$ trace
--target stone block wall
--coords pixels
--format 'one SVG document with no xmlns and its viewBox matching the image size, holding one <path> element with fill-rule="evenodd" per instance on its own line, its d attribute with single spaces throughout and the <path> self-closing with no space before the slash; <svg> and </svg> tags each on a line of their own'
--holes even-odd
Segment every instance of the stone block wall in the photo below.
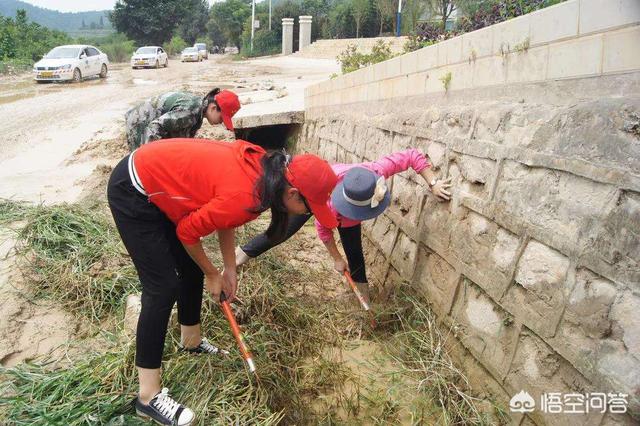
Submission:
<svg viewBox="0 0 640 426">
<path fill-rule="evenodd" d="M 630 50 L 640 54 L 640 2 L 621 0 L 574 0 L 524 18 L 519 23 L 481 30 L 494 36 L 491 42 L 466 36 L 447 42 L 466 50 L 469 43 L 493 61 L 495 39 L 517 38 L 518 26 L 550 53 L 577 32 L 605 41 L 594 46 L 601 60 L 611 34 L 615 40 L 608 47 L 621 54 L 612 62 L 631 64 L 623 70 L 573 77 L 574 67 L 564 68 L 565 77 L 523 81 L 509 71 L 502 83 L 429 92 L 417 86 L 390 86 L 384 94 L 375 89 L 381 83 L 412 76 L 405 71 L 431 66 L 418 57 L 417 65 L 400 56 L 376 79 L 376 70 L 366 69 L 358 72 L 373 79 L 362 84 L 350 74 L 308 90 L 305 120 L 297 149 L 317 153 L 331 162 L 371 161 L 395 151 L 415 146 L 429 156 L 438 175 L 452 179 L 454 197 L 450 203 L 437 202 L 413 170 L 391 178 L 392 204 L 382 216 L 363 224 L 369 273 L 382 298 L 392 297 L 399 285 L 411 285 L 422 293 L 445 328 L 451 328 L 456 338 L 449 341 L 449 349 L 477 387 L 487 391 L 507 405 L 511 396 L 525 389 L 539 403 L 542 392 L 612 392 L 628 394 L 630 414 L 544 414 L 538 410 L 524 415 L 512 415 L 514 424 L 637 424 L 640 417 L 640 66 L 627 57 Z M 495 75 L 496 71 L 468 62 L 472 82 L 479 74 Z M 430 60 L 448 68 L 458 58 L 448 54 Z M 346 87 L 353 82 L 356 95 L 344 95 L 345 89 L 325 93 L 326 87 Z M 609 6 L 596 23 L 590 17 L 605 3 Z M 587 58 L 592 53 L 585 44 L 579 54 Z M 544 72 L 560 65 L 549 59 Z M 535 67 L 524 67 L 517 73 L 534 73 Z M 636 34 L 629 40 L 620 34 Z"/>
</svg>

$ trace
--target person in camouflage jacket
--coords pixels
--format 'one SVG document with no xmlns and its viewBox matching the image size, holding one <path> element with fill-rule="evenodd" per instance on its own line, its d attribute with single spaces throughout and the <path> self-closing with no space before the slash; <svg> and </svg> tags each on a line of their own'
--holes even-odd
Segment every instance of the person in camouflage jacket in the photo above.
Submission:
<svg viewBox="0 0 640 426">
<path fill-rule="evenodd" d="M 132 151 L 142 145 L 155 140 L 182 137 L 193 138 L 202 125 L 204 117 L 212 125 L 224 123 L 228 130 L 234 131 L 232 117 L 240 108 L 239 100 L 236 94 L 227 90 L 221 90 L 216 88 L 207 94 L 204 98 L 193 94 L 181 92 L 171 92 L 148 99 L 130 110 L 125 114 L 127 140 L 129 147 Z"/>
</svg>

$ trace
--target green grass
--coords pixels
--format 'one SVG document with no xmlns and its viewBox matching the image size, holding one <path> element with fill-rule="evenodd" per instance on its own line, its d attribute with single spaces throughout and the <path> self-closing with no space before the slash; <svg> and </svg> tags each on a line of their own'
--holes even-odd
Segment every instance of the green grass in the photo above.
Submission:
<svg viewBox="0 0 640 426">
<path fill-rule="evenodd" d="M 375 332 L 369 331 L 367 317 L 359 310 L 339 310 L 333 300 L 306 289 L 333 283 L 313 269 L 287 263 L 286 247 L 266 253 L 239 272 L 240 295 L 244 303 L 235 313 L 254 355 L 260 381 L 247 373 L 226 321 L 216 305 L 206 296 L 202 310 L 202 333 L 217 345 L 231 350 L 230 357 L 197 357 L 179 352 L 179 327 L 174 316 L 170 324 L 163 359 L 163 385 L 169 388 L 173 396 L 197 412 L 197 425 L 224 424 L 387 424 L 397 422 L 408 409 L 413 425 L 437 419 L 439 424 L 486 424 L 467 392 L 466 380 L 449 359 L 432 314 L 419 300 L 400 291 L 394 303 L 376 307 L 379 327 Z M 128 294 L 138 292 L 137 278 L 116 231 L 104 213 L 104 205 L 89 206 L 67 205 L 48 207 L 0 200 L 0 225 L 14 224 L 23 273 L 30 282 L 36 296 L 50 299 L 67 307 L 77 318 L 99 330 L 110 324 L 98 339 L 88 339 L 86 355 L 62 367 L 43 360 L 10 368 L 0 368 L 0 425 L 141 425 L 130 404 L 138 388 L 134 365 L 134 344 L 122 334 L 123 302 Z M 379 342 L 395 365 L 389 391 L 370 392 L 346 366 L 325 356 L 325 348 L 347 350 L 346 342 L 365 336 Z M 390 389 L 408 384 L 415 398 L 407 405 Z M 215 238 L 208 238 L 206 245 L 216 264 L 221 264 Z M 241 241 L 258 232 L 252 224 L 238 234 Z M 311 402 L 336 394 L 321 411 Z"/>
<path fill-rule="evenodd" d="M 332 334 L 327 307 L 290 294 L 287 287 L 306 275 L 268 254 L 262 262 L 256 262 L 242 274 L 242 291 L 244 306 L 238 311 L 238 318 L 254 354 L 261 384 L 247 374 L 226 322 L 218 307 L 206 298 L 202 311 L 203 332 L 211 341 L 232 350 L 232 356 L 224 359 L 188 356 L 178 352 L 179 328 L 174 322 L 167 337 L 163 367 L 163 380 L 175 397 L 187 404 L 199 414 L 198 425 L 244 423 L 249 419 L 257 424 L 292 423 L 314 423 L 315 414 L 309 408 L 309 401 L 326 387 L 346 380 L 345 371 L 338 365 L 321 359 L 320 354 L 325 342 L 335 344 L 336 336 Z M 66 205 L 50 207 L 32 206 L 6 201 L 0 204 L 0 221 L 4 224 L 20 219 L 24 226 L 16 234 L 25 276 L 32 281 L 35 295 L 58 301 L 78 317 L 100 327 L 106 319 L 121 318 L 125 296 L 137 291 L 134 274 L 114 228 L 98 210 Z M 0 403 L 0 423 L 17 425 L 62 424 L 68 425 L 97 424 L 119 421 L 129 425 L 134 413 L 128 404 L 137 390 L 133 366 L 133 346 L 113 336 L 102 344 L 107 350 L 91 353 L 71 366 L 60 369 L 43 362 L 0 370 L 0 383 L 4 383 Z"/>
</svg>

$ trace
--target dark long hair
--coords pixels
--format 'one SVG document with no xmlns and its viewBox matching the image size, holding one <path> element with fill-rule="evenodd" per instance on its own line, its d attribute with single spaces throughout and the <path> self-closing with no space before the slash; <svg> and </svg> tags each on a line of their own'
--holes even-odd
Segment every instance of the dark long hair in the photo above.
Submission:
<svg viewBox="0 0 640 426">
<path fill-rule="evenodd" d="M 215 88 L 212 90 L 204 96 L 204 100 L 208 101 L 207 102 L 207 105 L 212 104 L 214 104 L 219 111 L 221 109 L 220 108 L 215 100 L 215 96 L 219 94 L 220 93 L 220 89 L 219 88 Z"/>
<path fill-rule="evenodd" d="M 259 202 L 251 212 L 258 214 L 270 209 L 271 211 L 271 221 L 266 233 L 267 237 L 273 242 L 280 242 L 285 236 L 288 224 L 288 212 L 286 207 L 283 202 L 283 194 L 289 184 L 285 177 L 285 173 L 287 162 L 287 157 L 282 151 L 277 151 L 264 155 L 261 161 L 263 170 L 263 174 L 256 184 L 255 188 L 255 192 Z"/>
</svg>

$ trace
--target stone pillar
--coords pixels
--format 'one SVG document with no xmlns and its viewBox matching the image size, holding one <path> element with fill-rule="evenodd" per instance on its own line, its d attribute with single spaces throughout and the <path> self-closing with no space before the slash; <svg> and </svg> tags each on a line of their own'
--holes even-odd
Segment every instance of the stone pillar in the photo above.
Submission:
<svg viewBox="0 0 640 426">
<path fill-rule="evenodd" d="M 293 53 L 293 32 L 294 18 L 283 18 L 282 21 L 283 30 L 282 41 L 282 55 L 288 55 Z"/>
<path fill-rule="evenodd" d="M 312 16 L 299 16 L 299 50 L 301 51 L 307 46 L 311 44 Z"/>
</svg>

